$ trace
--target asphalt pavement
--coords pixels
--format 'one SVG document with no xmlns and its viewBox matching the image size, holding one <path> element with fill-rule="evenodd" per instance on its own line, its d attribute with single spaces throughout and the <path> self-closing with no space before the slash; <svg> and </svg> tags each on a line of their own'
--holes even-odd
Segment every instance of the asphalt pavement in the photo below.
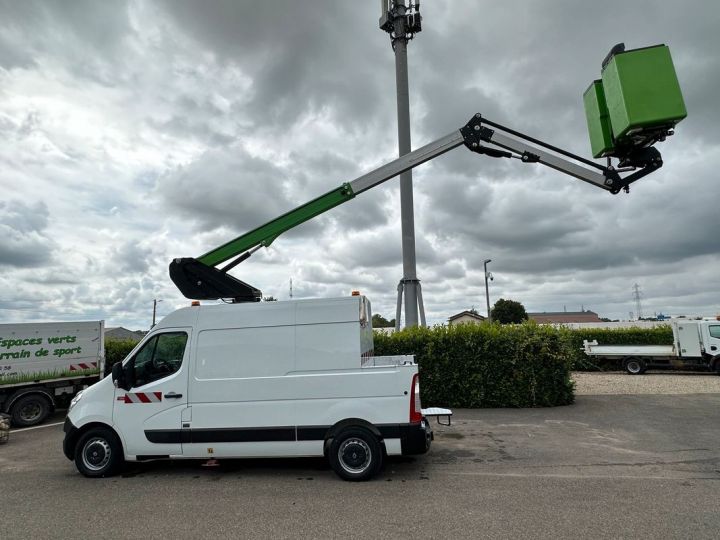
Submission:
<svg viewBox="0 0 720 540">
<path fill-rule="evenodd" d="M 131 465 L 118 477 L 94 480 L 83 478 L 61 452 L 62 425 L 12 432 L 8 444 L 0 446 L 0 538 L 69 538 L 425 538 L 717 538 L 720 527 L 720 394 L 690 394 L 686 395 L 580 396 L 573 406 L 535 409 L 458 410 L 451 427 L 435 426 L 436 440 L 427 456 L 390 459 L 377 479 L 366 483 L 342 482 L 320 459 L 223 461 L 218 468 L 205 468 L 198 462 L 162 462 Z M 49 424 L 64 420 L 60 414 Z"/>
</svg>

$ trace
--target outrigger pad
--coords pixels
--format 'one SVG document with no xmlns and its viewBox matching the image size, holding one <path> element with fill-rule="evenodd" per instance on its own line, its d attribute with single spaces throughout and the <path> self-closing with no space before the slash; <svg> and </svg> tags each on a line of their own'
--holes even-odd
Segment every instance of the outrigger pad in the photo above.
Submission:
<svg viewBox="0 0 720 540">
<path fill-rule="evenodd" d="M 262 292 L 248 284 L 216 268 L 204 264 L 193 258 L 181 258 L 172 260 L 169 266 L 170 277 L 184 296 L 190 299 L 211 300 L 226 298 L 230 298 L 237 302 L 259 302 L 262 297 Z"/>
</svg>

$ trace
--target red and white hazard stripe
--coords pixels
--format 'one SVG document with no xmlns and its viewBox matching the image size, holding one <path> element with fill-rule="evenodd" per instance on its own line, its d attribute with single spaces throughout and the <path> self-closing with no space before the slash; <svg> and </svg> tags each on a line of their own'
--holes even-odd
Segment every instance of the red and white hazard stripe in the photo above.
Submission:
<svg viewBox="0 0 720 540">
<path fill-rule="evenodd" d="M 97 362 L 89 362 L 87 363 L 83 363 L 73 364 L 69 366 L 70 371 L 82 370 L 95 369 L 97 368 Z"/>
<path fill-rule="evenodd" d="M 140 392 L 138 393 L 126 393 L 124 397 L 124 403 L 153 403 L 162 401 L 162 392 Z"/>
</svg>

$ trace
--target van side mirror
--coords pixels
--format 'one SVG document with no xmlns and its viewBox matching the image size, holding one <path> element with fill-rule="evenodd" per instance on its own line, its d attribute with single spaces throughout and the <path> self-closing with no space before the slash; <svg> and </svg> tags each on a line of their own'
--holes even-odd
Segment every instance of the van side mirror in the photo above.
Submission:
<svg viewBox="0 0 720 540">
<path fill-rule="evenodd" d="M 125 371 L 123 368 L 122 362 L 118 362 L 113 365 L 111 373 L 112 379 L 116 387 L 126 390 L 129 390 L 128 382 Z"/>
</svg>

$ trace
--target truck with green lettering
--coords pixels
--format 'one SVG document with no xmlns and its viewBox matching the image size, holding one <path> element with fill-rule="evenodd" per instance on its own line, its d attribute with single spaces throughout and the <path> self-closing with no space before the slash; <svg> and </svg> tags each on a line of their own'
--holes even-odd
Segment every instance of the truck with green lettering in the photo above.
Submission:
<svg viewBox="0 0 720 540">
<path fill-rule="evenodd" d="M 104 321 L 80 322 L 0 324 L 0 411 L 10 414 L 14 426 L 19 427 L 31 426 L 42 422 L 56 407 L 60 407 L 79 391 L 98 381 L 104 373 Z"/>
</svg>

